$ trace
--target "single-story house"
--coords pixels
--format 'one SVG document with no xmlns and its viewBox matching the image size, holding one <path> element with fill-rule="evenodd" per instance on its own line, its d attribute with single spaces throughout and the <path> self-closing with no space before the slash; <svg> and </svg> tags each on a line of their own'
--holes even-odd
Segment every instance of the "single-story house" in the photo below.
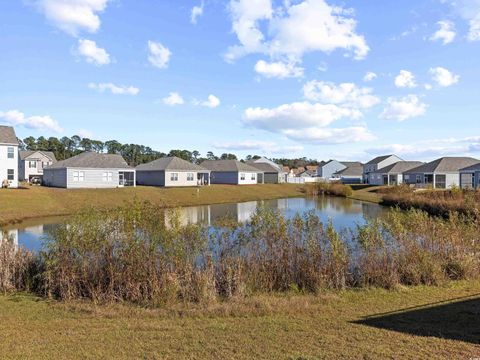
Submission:
<svg viewBox="0 0 480 360">
<path fill-rule="evenodd" d="M 257 184 L 258 175 L 263 176 L 262 171 L 252 166 L 237 160 L 206 160 L 199 165 L 210 171 L 210 184 L 222 184 L 245 185 Z"/>
<path fill-rule="evenodd" d="M 460 170 L 460 187 L 463 189 L 476 189 L 480 188 L 480 163 L 470 166 L 467 167 Z"/>
<path fill-rule="evenodd" d="M 404 173 L 412 169 L 420 166 L 425 163 L 418 161 L 400 161 L 380 169 L 375 172 L 370 173 L 371 184 L 382 185 L 398 185 L 404 183 Z M 407 179 L 409 178 L 409 175 L 406 175 Z"/>
<path fill-rule="evenodd" d="M 18 141 L 13 127 L 9 126 L 0 126 L 0 187 L 18 188 Z"/>
<path fill-rule="evenodd" d="M 91 152 L 85 152 L 68 159 L 60 161 L 50 166 L 44 168 L 43 183 L 45 186 L 66 188 L 115 188 L 129 186 L 135 186 L 136 182 L 135 175 L 135 169 L 128 165 L 121 155 L 115 154 L 107 154 Z"/>
<path fill-rule="evenodd" d="M 383 156 L 379 156 L 371 160 L 364 165 L 364 182 L 368 184 L 377 185 L 383 185 L 383 182 L 381 178 L 379 179 L 377 174 L 378 170 L 403 160 L 395 155 L 385 155 Z"/>
<path fill-rule="evenodd" d="M 298 177 L 305 178 L 314 178 L 318 177 L 317 175 L 317 171 L 315 170 L 305 170 L 305 171 L 297 175 Z"/>
<path fill-rule="evenodd" d="M 210 171 L 200 166 L 176 157 L 166 157 L 158 159 L 146 164 L 142 164 L 136 167 L 136 181 L 138 185 L 157 186 L 173 187 L 205 185 L 209 185 Z"/>
<path fill-rule="evenodd" d="M 449 189 L 455 186 L 461 186 L 460 175 L 460 171 L 464 169 L 480 163 L 480 160 L 469 157 L 443 157 L 433 161 L 412 169 L 404 173 L 404 183 L 413 184 L 417 187 L 422 188 L 431 187 L 437 189 Z"/>
<path fill-rule="evenodd" d="M 43 178 L 43 168 L 49 166 L 57 162 L 56 158 L 53 152 L 47 151 L 39 151 L 19 151 L 19 180 L 31 182 L 33 179 L 37 179 L 41 182 Z"/>
<path fill-rule="evenodd" d="M 345 168 L 331 175 L 331 179 L 337 179 L 344 184 L 361 184 L 363 181 L 363 164 L 359 162 L 342 162 Z"/>
<path fill-rule="evenodd" d="M 257 183 L 283 183 L 286 181 L 286 177 L 287 173 L 283 171 L 283 167 L 266 158 L 262 157 L 255 160 L 247 161 L 246 163 L 254 167 L 263 172 L 263 176 L 261 173 L 257 178 Z"/>
</svg>

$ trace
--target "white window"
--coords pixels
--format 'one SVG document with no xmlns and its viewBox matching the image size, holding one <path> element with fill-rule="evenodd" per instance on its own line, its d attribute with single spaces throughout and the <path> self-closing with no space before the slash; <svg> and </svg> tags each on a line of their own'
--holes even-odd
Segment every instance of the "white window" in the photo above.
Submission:
<svg viewBox="0 0 480 360">
<path fill-rule="evenodd" d="M 7 150 L 7 158 L 12 159 L 14 159 L 14 147 L 8 147 Z"/>
<path fill-rule="evenodd" d="M 245 173 L 241 173 L 240 176 L 240 180 L 245 180 L 246 176 L 245 178 Z"/>
<path fill-rule="evenodd" d="M 171 175 L 170 180 L 173 181 L 178 181 L 178 173 L 171 173 Z"/>
<path fill-rule="evenodd" d="M 410 176 L 408 175 L 406 175 L 404 176 L 406 181 L 410 180 Z"/>
<path fill-rule="evenodd" d="M 187 181 L 194 181 L 194 174 L 192 173 L 187 173 Z"/>
<path fill-rule="evenodd" d="M 73 174 L 73 181 L 76 182 L 83 182 L 85 179 L 85 173 L 82 171 L 74 171 Z"/>
<path fill-rule="evenodd" d="M 253 173 L 251 175 L 251 180 L 256 180 L 256 175 L 257 174 Z"/>
<path fill-rule="evenodd" d="M 36 168 L 37 164 L 36 166 L 37 162 L 35 161 L 29 161 L 29 168 Z"/>
<path fill-rule="evenodd" d="M 13 182 L 15 175 L 14 169 L 8 169 L 7 172 L 7 178 L 8 180 L 12 180 Z"/>
<path fill-rule="evenodd" d="M 104 172 L 103 175 L 103 181 L 106 182 L 112 182 L 113 180 L 113 173 L 111 172 Z"/>
</svg>

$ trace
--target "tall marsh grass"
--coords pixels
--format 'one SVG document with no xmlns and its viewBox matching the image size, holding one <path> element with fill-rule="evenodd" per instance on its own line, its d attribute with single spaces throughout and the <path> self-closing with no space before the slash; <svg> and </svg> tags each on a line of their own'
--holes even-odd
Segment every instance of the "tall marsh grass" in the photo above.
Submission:
<svg viewBox="0 0 480 360">
<path fill-rule="evenodd" d="M 17 269 L 15 255 L 29 260 L 33 255 L 16 251 L 14 256 L 0 263 L 2 280 L 8 274 L 8 287 L 24 291 L 26 283 L 33 284 L 32 291 L 60 300 L 87 299 L 98 302 L 126 302 L 152 306 L 178 302 L 208 303 L 258 293 L 281 292 L 305 292 L 316 293 L 325 289 L 342 289 L 350 287 L 381 287 L 389 289 L 402 285 L 436 285 L 454 279 L 480 278 L 480 247 L 478 241 L 480 223 L 473 218 L 453 214 L 447 219 L 431 217 L 419 210 L 402 211 L 394 208 L 385 219 L 375 220 L 349 231 L 336 231 L 332 223 L 323 223 L 312 211 L 289 219 L 275 210 L 259 209 L 249 222 L 243 224 L 227 221 L 220 222 L 214 230 L 195 225 L 182 226 L 174 210 L 166 216 L 160 216 L 164 210 L 147 203 L 131 203 L 115 210 L 89 209 L 74 217 L 51 233 L 43 252 L 25 263 L 37 263 L 35 267 L 19 265 L 20 275 L 13 275 Z M 26 275 L 36 281 L 20 280 Z"/>
</svg>

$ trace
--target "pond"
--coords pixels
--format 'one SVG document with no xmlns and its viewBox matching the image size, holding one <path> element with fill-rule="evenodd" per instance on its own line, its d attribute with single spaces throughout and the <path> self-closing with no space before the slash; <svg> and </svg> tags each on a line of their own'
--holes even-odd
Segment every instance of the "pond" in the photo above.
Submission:
<svg viewBox="0 0 480 360">
<path fill-rule="evenodd" d="M 290 198 L 270 200 L 254 201 L 238 203 L 219 204 L 184 207 L 178 211 L 182 224 L 194 223 L 209 226 L 213 224 L 215 220 L 227 216 L 232 217 L 240 222 L 248 221 L 259 206 L 280 210 L 288 218 L 313 210 L 324 222 L 331 220 L 336 230 L 342 230 L 352 228 L 359 224 L 364 224 L 367 219 L 374 219 L 387 212 L 386 208 L 376 204 L 338 197 L 326 197 L 313 198 Z M 66 217 L 51 217 L 31 220 L 10 226 L 4 229 L 11 238 L 22 247 L 34 251 L 39 251 L 42 246 L 42 240 L 48 231 L 67 219 Z"/>
</svg>

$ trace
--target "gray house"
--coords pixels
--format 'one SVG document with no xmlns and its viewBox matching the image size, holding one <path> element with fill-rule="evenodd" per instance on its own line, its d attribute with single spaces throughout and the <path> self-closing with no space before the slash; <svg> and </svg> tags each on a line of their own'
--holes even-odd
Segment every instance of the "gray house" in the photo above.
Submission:
<svg viewBox="0 0 480 360">
<path fill-rule="evenodd" d="M 209 185 L 210 171 L 200 166 L 176 157 L 166 157 L 155 160 L 149 163 L 140 165 L 136 167 L 136 180 L 138 185 L 176 187 L 194 186 L 201 185 Z"/>
<path fill-rule="evenodd" d="M 286 181 L 286 177 L 288 173 L 283 170 L 283 167 L 264 157 L 255 160 L 247 161 L 246 163 L 254 167 L 263 172 L 263 177 L 260 172 L 257 178 L 257 183 L 283 183 Z"/>
<path fill-rule="evenodd" d="M 135 170 L 128 165 L 121 155 L 113 154 L 103 154 L 91 152 L 85 152 L 76 156 L 56 163 L 48 167 L 44 168 L 43 182 L 45 186 L 67 188 L 115 188 L 129 186 L 135 186 Z"/>
<path fill-rule="evenodd" d="M 263 172 L 260 170 L 248 164 L 235 160 L 206 160 L 199 165 L 211 171 L 210 180 L 211 184 L 223 184 L 248 185 L 257 184 L 257 180 L 259 176 L 263 176 Z"/>
<path fill-rule="evenodd" d="M 418 161 L 400 161 L 380 169 L 375 172 L 370 173 L 371 178 L 374 178 L 374 180 L 378 185 L 378 180 L 380 179 L 382 185 L 398 185 L 404 183 L 404 173 L 410 170 L 420 166 L 425 163 Z M 410 175 L 406 175 L 408 180 L 409 176 Z"/>
<path fill-rule="evenodd" d="M 0 187 L 18 188 L 18 141 L 13 127 L 0 125 Z"/>
<path fill-rule="evenodd" d="M 403 160 L 395 155 L 385 155 L 383 156 L 379 156 L 371 160 L 364 165 L 364 182 L 368 184 L 375 185 L 384 185 L 382 176 L 378 174 L 378 170 Z"/>
<path fill-rule="evenodd" d="M 463 189 L 476 189 L 480 188 L 480 163 L 470 166 L 467 167 L 460 170 L 460 187 Z"/>
<path fill-rule="evenodd" d="M 26 181 L 30 182 L 36 178 L 41 181 L 43 178 L 43 168 L 49 166 L 57 162 L 56 158 L 53 152 L 47 151 L 42 151 L 19 151 L 19 181 Z"/>
<path fill-rule="evenodd" d="M 332 179 L 337 179 L 344 184 L 361 184 L 363 181 L 363 164 L 359 162 L 342 162 L 345 168 L 333 174 L 332 175 Z"/>
<path fill-rule="evenodd" d="M 328 162 L 321 164 L 323 163 L 320 164 L 317 170 L 317 175 L 326 181 L 328 181 L 332 179 L 333 178 L 333 174 L 338 173 L 338 172 L 347 168 L 347 166 L 341 162 L 340 162 L 336 160 L 329 160 Z"/>
<path fill-rule="evenodd" d="M 413 184 L 417 187 L 422 188 L 431 187 L 437 189 L 447 189 L 461 185 L 460 176 L 461 169 L 465 173 L 464 169 L 480 164 L 480 160 L 468 157 L 443 157 L 441 158 L 412 169 L 404 173 L 405 182 L 409 184 Z"/>
</svg>

